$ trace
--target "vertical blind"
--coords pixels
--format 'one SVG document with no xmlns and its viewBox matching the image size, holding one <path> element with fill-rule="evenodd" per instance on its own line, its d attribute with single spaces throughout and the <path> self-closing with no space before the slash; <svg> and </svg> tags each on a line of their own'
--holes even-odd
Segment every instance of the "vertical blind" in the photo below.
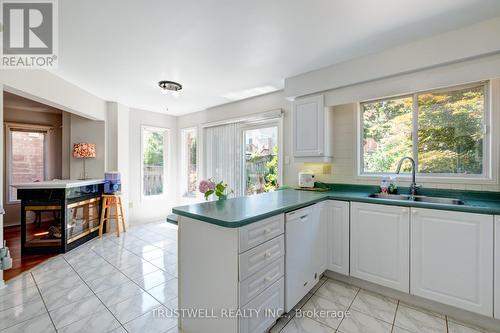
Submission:
<svg viewBox="0 0 500 333">
<path fill-rule="evenodd" d="M 228 190 L 234 192 L 228 197 L 237 197 L 245 195 L 245 181 L 243 178 L 243 170 L 244 166 L 243 159 L 244 148 L 242 132 L 242 128 L 246 125 L 251 124 L 255 124 L 282 118 L 282 110 L 278 109 L 262 113 L 248 116 L 244 118 L 229 120 L 232 122 L 226 123 L 216 123 L 206 124 L 203 130 L 203 149 L 202 153 L 204 174 L 204 178 L 211 178 L 216 182 L 223 181 L 228 184 Z"/>
<path fill-rule="evenodd" d="M 212 179 L 216 182 L 223 181 L 228 184 L 228 190 L 235 192 L 229 197 L 236 196 L 242 196 L 244 192 L 242 174 L 242 147 L 238 123 L 237 123 L 204 128 L 204 156 L 205 176 Z"/>
</svg>

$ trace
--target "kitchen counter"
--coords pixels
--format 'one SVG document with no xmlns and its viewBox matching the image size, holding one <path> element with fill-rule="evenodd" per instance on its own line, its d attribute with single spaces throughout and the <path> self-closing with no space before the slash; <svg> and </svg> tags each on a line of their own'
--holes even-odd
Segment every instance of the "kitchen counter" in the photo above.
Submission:
<svg viewBox="0 0 500 333">
<path fill-rule="evenodd" d="M 409 207 L 413 207 L 496 215 L 500 215 L 500 192 L 465 191 L 434 189 L 420 189 L 418 195 L 458 198 L 464 201 L 465 205 L 451 205 L 376 198 L 370 198 L 369 195 L 378 191 L 378 186 L 331 184 L 329 191 L 323 192 L 302 191 L 290 189 L 250 196 L 242 197 L 220 201 L 214 201 L 173 208 L 173 213 L 228 228 L 236 228 L 282 213 L 287 212 L 325 200 L 335 200 L 361 202 Z M 408 193 L 408 188 L 400 188 L 400 193 Z"/>
<path fill-rule="evenodd" d="M 36 182 L 13 184 L 11 186 L 18 189 L 60 189 L 92 185 L 105 183 L 103 179 L 96 179 L 78 180 L 74 180 L 66 179 L 64 180 L 56 180 Z"/>
</svg>

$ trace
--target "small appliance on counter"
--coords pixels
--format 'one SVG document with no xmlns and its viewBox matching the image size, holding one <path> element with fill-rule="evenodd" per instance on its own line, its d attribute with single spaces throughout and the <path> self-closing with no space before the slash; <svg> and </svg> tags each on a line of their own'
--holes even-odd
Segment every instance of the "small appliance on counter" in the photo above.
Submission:
<svg viewBox="0 0 500 333">
<path fill-rule="evenodd" d="M 105 176 L 104 191 L 105 194 L 114 194 L 121 191 L 121 179 L 120 172 L 114 171 L 110 171 L 112 172 L 105 172 Z"/>
<path fill-rule="evenodd" d="M 314 187 L 315 179 L 314 173 L 310 171 L 300 171 L 298 175 L 298 183 L 300 188 L 312 188 Z"/>
</svg>

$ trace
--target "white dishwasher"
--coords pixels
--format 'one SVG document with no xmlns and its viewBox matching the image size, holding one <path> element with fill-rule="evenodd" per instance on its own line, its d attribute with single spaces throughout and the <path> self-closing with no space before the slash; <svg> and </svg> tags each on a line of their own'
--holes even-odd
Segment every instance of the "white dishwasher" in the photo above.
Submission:
<svg viewBox="0 0 500 333">
<path fill-rule="evenodd" d="M 312 236 L 312 224 L 314 219 L 312 207 L 307 207 L 285 214 L 285 308 L 285 312 L 289 312 L 309 291 L 313 286 L 315 280 L 312 260 L 312 253 L 314 245 L 314 239 Z"/>
</svg>

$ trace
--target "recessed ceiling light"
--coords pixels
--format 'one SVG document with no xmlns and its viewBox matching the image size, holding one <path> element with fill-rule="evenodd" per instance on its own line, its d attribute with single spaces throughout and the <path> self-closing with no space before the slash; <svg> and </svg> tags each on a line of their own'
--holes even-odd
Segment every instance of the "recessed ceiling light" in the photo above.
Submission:
<svg viewBox="0 0 500 333">
<path fill-rule="evenodd" d="M 162 89 L 162 93 L 166 94 L 170 93 L 175 97 L 179 96 L 179 93 L 182 88 L 182 85 L 176 82 L 163 80 L 158 82 L 159 87 Z"/>
</svg>

